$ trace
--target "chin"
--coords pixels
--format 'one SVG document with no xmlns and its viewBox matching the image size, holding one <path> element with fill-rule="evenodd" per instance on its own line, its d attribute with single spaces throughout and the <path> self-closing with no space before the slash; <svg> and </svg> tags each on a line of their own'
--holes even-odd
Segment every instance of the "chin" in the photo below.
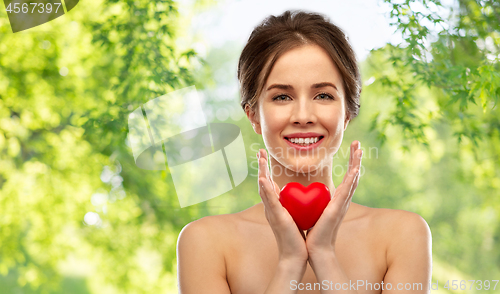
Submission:
<svg viewBox="0 0 500 294">
<path fill-rule="evenodd" d="M 285 162 L 279 162 L 289 170 L 293 172 L 300 173 L 313 173 L 318 170 L 322 170 L 322 169 L 324 165 L 324 161 L 320 159 L 316 158 L 301 157 L 295 157 L 297 158 L 292 158 L 285 160 L 283 161 Z"/>
</svg>

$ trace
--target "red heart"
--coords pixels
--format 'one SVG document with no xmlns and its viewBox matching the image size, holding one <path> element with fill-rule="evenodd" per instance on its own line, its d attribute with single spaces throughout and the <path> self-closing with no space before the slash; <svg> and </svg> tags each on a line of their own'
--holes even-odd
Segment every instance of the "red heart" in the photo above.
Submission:
<svg viewBox="0 0 500 294">
<path fill-rule="evenodd" d="M 331 199 L 331 195 L 327 186 L 321 183 L 317 182 L 312 183 L 305 187 L 301 184 L 296 182 L 290 182 L 281 189 L 279 200 L 284 208 L 285 207 L 301 230 L 307 230 L 313 226 L 314 226 Z"/>
</svg>

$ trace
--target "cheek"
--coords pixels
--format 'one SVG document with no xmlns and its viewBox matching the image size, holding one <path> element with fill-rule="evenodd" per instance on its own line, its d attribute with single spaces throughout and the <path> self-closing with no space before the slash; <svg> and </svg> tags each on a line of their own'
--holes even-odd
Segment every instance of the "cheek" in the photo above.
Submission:
<svg viewBox="0 0 500 294">
<path fill-rule="evenodd" d="M 278 110 L 271 108 L 273 107 L 269 107 L 263 112 L 262 113 L 263 115 L 261 116 L 262 122 L 263 131 L 266 131 L 271 133 L 277 130 L 281 129 L 286 125 L 289 120 L 288 119 L 288 114 L 287 114 L 283 111 L 276 111 Z"/>
<path fill-rule="evenodd" d="M 344 121 L 345 117 L 342 107 L 324 107 L 326 108 L 320 110 L 320 114 L 319 116 L 321 120 L 321 121 L 326 128 L 331 130 L 339 128 L 343 128 Z"/>
<path fill-rule="evenodd" d="M 331 121 L 327 121 L 324 125 L 327 129 L 332 138 L 336 140 L 340 138 L 341 135 L 342 137 L 343 131 L 343 123 L 342 123 L 339 121 L 333 120 L 329 120 Z"/>
<path fill-rule="evenodd" d="M 340 145 L 341 140 L 342 141 L 344 129 L 344 121 L 345 117 L 343 113 L 342 114 L 342 109 L 336 108 L 334 109 L 330 109 L 329 113 L 324 113 L 325 115 L 321 117 L 321 122 L 322 126 L 326 129 L 330 136 L 330 140 L 331 144 L 336 145 L 334 146 Z"/>
</svg>

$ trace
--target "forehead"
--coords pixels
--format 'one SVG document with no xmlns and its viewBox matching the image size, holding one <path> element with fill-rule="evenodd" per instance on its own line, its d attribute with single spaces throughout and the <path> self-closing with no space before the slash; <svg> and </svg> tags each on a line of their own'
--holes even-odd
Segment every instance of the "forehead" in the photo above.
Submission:
<svg viewBox="0 0 500 294">
<path fill-rule="evenodd" d="M 340 91 L 342 88 L 342 78 L 338 69 L 327 51 L 318 45 L 314 44 L 310 44 L 290 49 L 278 58 L 272 68 L 264 87 L 265 92 L 267 87 L 274 83 L 284 83 L 308 86 L 318 82 L 331 82 L 335 84 Z"/>
</svg>

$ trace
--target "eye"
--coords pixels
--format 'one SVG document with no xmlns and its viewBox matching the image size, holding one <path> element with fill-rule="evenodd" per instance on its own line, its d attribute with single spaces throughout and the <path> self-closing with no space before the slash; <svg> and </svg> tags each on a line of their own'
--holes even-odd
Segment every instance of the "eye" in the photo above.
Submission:
<svg viewBox="0 0 500 294">
<path fill-rule="evenodd" d="M 334 100 L 333 96 L 329 94 L 325 93 L 321 93 L 319 94 L 315 97 L 320 97 L 320 100 Z"/>
<path fill-rule="evenodd" d="M 284 94 L 280 94 L 278 95 L 273 98 L 272 97 L 272 101 L 279 101 L 277 102 L 284 101 L 288 101 L 286 100 L 287 98 L 290 99 L 290 97 Z"/>
</svg>

